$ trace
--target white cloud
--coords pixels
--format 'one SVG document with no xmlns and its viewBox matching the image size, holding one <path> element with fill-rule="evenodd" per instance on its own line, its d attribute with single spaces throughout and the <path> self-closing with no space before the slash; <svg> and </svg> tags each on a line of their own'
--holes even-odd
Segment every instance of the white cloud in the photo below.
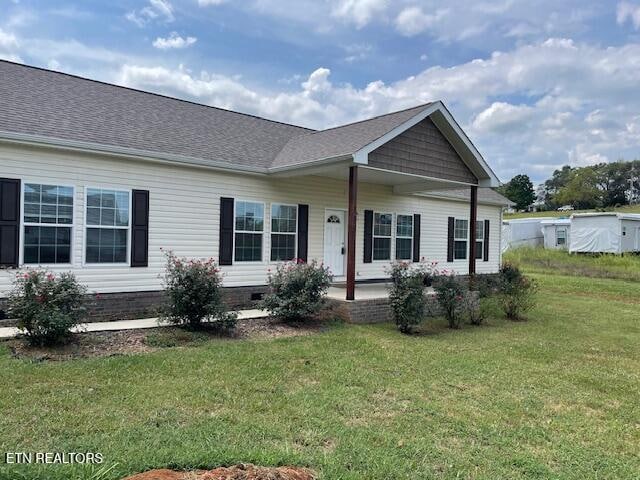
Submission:
<svg viewBox="0 0 640 480">
<path fill-rule="evenodd" d="M 7 32 L 0 28 L 0 50 L 9 50 L 14 49 L 18 47 L 18 43 L 17 39 L 15 35 L 9 32 Z"/>
<path fill-rule="evenodd" d="M 170 22 L 174 21 L 173 8 L 172 4 L 167 0 L 148 0 L 148 5 L 139 10 L 130 11 L 125 16 L 126 19 L 134 23 L 140 27 L 143 27 L 152 21 L 161 21 Z"/>
<path fill-rule="evenodd" d="M 514 105 L 503 102 L 495 102 L 477 115 L 472 122 L 473 127 L 479 132 L 483 132 L 506 133 L 512 130 L 517 130 L 526 127 L 527 121 L 533 117 L 533 108 L 527 105 Z"/>
<path fill-rule="evenodd" d="M 400 12 L 395 21 L 396 27 L 400 33 L 406 36 L 413 36 L 424 32 L 428 30 L 443 18 L 449 13 L 449 9 L 439 9 L 433 14 L 427 14 L 419 7 L 414 6 L 406 8 Z"/>
<path fill-rule="evenodd" d="M 198 4 L 201 6 L 220 5 L 226 2 L 226 0 L 198 0 Z"/>
<path fill-rule="evenodd" d="M 190 36 L 186 37 L 182 37 L 176 32 L 171 32 L 169 36 L 165 38 L 159 37 L 154 40 L 152 44 L 155 48 L 163 50 L 170 49 L 180 49 L 185 48 L 194 44 L 198 40 L 194 37 Z"/>
<path fill-rule="evenodd" d="M 357 28 L 361 28 L 367 25 L 375 15 L 381 13 L 387 8 L 388 4 L 387 0 L 338 0 L 335 4 L 332 12 L 334 16 L 344 19 L 355 24 Z"/>
<path fill-rule="evenodd" d="M 627 1 L 623 1 L 617 4 L 617 24 L 623 24 L 628 20 L 630 20 L 636 30 L 640 28 L 640 5 L 636 5 L 631 3 Z"/>
</svg>

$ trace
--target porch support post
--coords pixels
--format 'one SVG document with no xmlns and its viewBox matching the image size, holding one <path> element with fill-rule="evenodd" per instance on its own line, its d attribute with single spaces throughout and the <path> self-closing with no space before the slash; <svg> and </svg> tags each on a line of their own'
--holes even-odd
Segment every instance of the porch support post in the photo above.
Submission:
<svg viewBox="0 0 640 480">
<path fill-rule="evenodd" d="M 476 234 L 477 212 L 477 195 L 478 187 L 474 185 L 470 187 L 470 223 L 469 227 L 470 231 L 469 266 L 469 271 L 470 283 L 476 272 Z"/>
<path fill-rule="evenodd" d="M 349 170 L 348 216 L 347 251 L 346 289 L 346 300 L 355 300 L 355 269 L 356 247 L 356 233 L 357 211 L 357 179 L 358 173 L 357 166 L 351 166 Z"/>
</svg>

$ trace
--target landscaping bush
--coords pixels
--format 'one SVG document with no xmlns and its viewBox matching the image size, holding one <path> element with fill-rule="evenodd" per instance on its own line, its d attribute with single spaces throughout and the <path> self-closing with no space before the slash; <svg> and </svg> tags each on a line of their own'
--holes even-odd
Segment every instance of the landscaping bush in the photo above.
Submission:
<svg viewBox="0 0 640 480">
<path fill-rule="evenodd" d="M 425 281 L 425 276 L 424 272 L 420 266 L 413 266 L 406 262 L 394 262 L 388 270 L 390 276 L 392 281 L 390 288 L 389 295 L 390 304 L 395 322 L 400 332 L 405 333 L 411 333 L 414 327 L 422 322 L 427 312 L 427 304 L 424 291 Z"/>
<path fill-rule="evenodd" d="M 470 291 L 466 291 L 463 296 L 462 305 L 463 313 L 470 324 L 480 326 L 484 321 L 486 317 L 486 311 L 481 301 L 479 292 Z"/>
<path fill-rule="evenodd" d="M 32 270 L 25 273 L 19 273 L 14 282 L 14 288 L 10 294 L 8 301 L 10 316 L 18 320 L 18 329 L 23 330 L 30 344 L 41 346 L 62 343 L 69 338 L 72 328 L 80 324 L 86 314 L 85 300 L 86 288 L 78 282 L 72 273 L 63 273 L 56 277 L 53 273 L 42 270 Z"/>
<path fill-rule="evenodd" d="M 507 318 L 514 320 L 521 319 L 523 314 L 531 309 L 535 304 L 535 294 L 537 291 L 537 285 L 533 280 L 527 277 L 520 271 L 518 267 L 510 263 L 506 262 L 501 266 L 499 280 L 499 300 L 501 307 Z"/>
<path fill-rule="evenodd" d="M 269 291 L 261 303 L 261 308 L 265 309 L 273 316 L 285 321 L 295 321 L 304 320 L 316 314 L 325 306 L 326 294 L 332 282 L 332 277 L 328 269 L 314 260 L 308 263 L 301 261 L 294 261 L 282 263 L 277 266 L 275 273 L 270 273 L 268 281 Z"/>
<path fill-rule="evenodd" d="M 161 310 L 161 316 L 165 321 L 194 328 L 199 328 L 205 320 L 208 326 L 221 330 L 230 330 L 236 327 L 237 313 L 229 311 L 223 301 L 221 288 L 222 282 L 222 275 L 213 259 L 201 260 L 178 258 L 171 252 L 166 253 L 167 263 L 164 279 L 166 300 Z"/>
<path fill-rule="evenodd" d="M 450 328 L 456 329 L 459 328 L 465 312 L 465 296 L 470 294 L 465 284 L 453 273 L 440 275 L 434 282 L 434 289 L 436 292 L 436 297 Z"/>
</svg>

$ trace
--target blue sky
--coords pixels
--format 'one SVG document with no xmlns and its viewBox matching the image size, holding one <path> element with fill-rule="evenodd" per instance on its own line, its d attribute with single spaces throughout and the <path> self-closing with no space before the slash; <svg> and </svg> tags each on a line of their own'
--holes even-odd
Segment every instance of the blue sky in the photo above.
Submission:
<svg viewBox="0 0 640 480">
<path fill-rule="evenodd" d="M 443 100 L 503 180 L 523 171 L 539 182 L 563 164 L 580 165 L 640 157 L 640 1 L 552 0 L 481 0 L 477 1 L 383 0 L 113 0 L 109 2 L 52 0 L 0 0 L 0 57 L 316 128 L 327 127 L 437 99 Z"/>
</svg>

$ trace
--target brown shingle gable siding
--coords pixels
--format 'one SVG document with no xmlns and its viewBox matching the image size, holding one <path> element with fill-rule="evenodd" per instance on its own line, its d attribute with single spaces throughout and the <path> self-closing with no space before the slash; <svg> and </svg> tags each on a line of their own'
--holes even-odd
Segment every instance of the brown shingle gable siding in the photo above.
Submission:
<svg viewBox="0 0 640 480">
<path fill-rule="evenodd" d="M 449 180 L 471 183 L 477 183 L 477 179 L 469 169 L 457 153 L 431 120 L 426 118 L 369 154 L 369 166 L 407 173 L 441 178 Z"/>
</svg>

